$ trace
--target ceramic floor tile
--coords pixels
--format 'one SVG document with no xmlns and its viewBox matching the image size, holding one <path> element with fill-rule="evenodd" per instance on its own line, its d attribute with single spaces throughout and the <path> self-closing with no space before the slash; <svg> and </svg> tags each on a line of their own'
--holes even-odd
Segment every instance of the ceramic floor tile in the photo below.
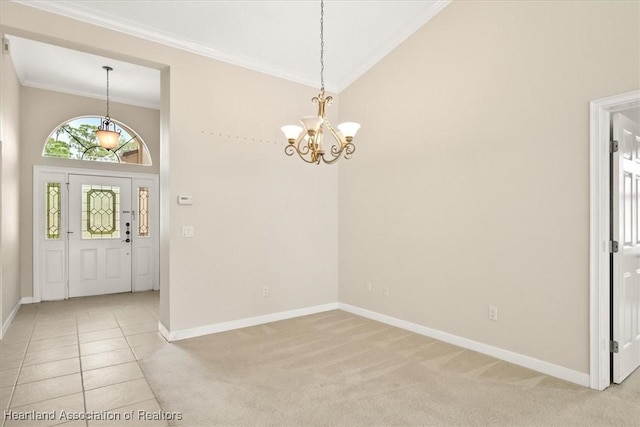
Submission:
<svg viewBox="0 0 640 427">
<path fill-rule="evenodd" d="M 2 340 L 0 343 L 0 357 L 13 355 L 18 354 L 24 354 L 28 345 L 28 341 L 9 343 Z"/>
<path fill-rule="evenodd" d="M 135 357 L 129 348 L 125 349 L 108 352 L 94 354 L 81 357 L 81 366 L 83 371 L 94 369 L 135 361 Z"/>
<path fill-rule="evenodd" d="M 127 336 L 140 334 L 150 332 L 158 332 L 158 321 L 150 322 L 145 323 L 126 326 L 122 326 L 123 333 Z"/>
<path fill-rule="evenodd" d="M 137 315 L 135 316 L 117 316 L 118 323 L 121 327 L 125 326 L 129 326 L 138 324 L 149 323 L 156 321 L 152 316 L 148 315 Z"/>
<path fill-rule="evenodd" d="M 75 318 L 70 318 L 66 319 L 53 321 L 39 321 L 35 323 L 34 331 L 39 331 L 51 329 L 57 329 L 61 328 L 76 327 L 76 322 Z"/>
<path fill-rule="evenodd" d="M 68 335 L 73 335 L 77 334 L 77 330 L 76 326 L 70 326 L 66 327 L 49 329 L 45 329 L 34 332 L 31 338 L 33 340 L 43 339 L 50 338 L 58 337 Z"/>
<path fill-rule="evenodd" d="M 25 366 L 37 364 L 72 358 L 80 356 L 77 344 L 71 346 L 62 347 L 29 353 L 26 354 L 24 362 Z"/>
<path fill-rule="evenodd" d="M 112 312 L 112 309 L 108 307 L 103 307 L 101 311 L 95 311 L 87 306 L 87 310 L 77 315 L 78 324 L 94 323 L 101 322 L 114 322 L 115 318 Z"/>
<path fill-rule="evenodd" d="M 76 393 L 70 395 L 38 402 L 18 407 L 12 407 L 11 410 L 14 413 L 29 413 L 33 411 L 39 413 L 48 414 L 54 412 L 56 413 L 48 420 L 37 421 L 35 420 L 23 421 L 7 419 L 4 427 L 45 427 L 62 424 L 71 420 L 63 417 L 63 412 L 69 414 L 76 414 L 84 412 L 84 402 L 83 393 Z"/>
<path fill-rule="evenodd" d="M 105 421 L 94 421 L 89 423 L 89 427 L 115 426 L 138 427 L 164 427 L 169 425 L 167 420 L 158 420 L 157 414 L 161 413 L 161 409 L 156 399 L 152 399 L 146 401 L 140 402 L 130 405 L 112 410 L 110 412 L 121 414 L 120 418 L 125 419 L 125 414 L 129 414 L 133 412 L 133 419 L 125 422 Z"/>
<path fill-rule="evenodd" d="M 30 338 L 32 333 L 32 327 L 19 329 L 18 328 L 14 329 L 15 324 L 13 322 L 11 326 L 3 337 L 1 342 L 5 344 L 17 343 L 22 342 L 28 342 Z"/>
<path fill-rule="evenodd" d="M 124 382 L 144 377 L 144 376 L 137 362 L 131 362 L 87 371 L 83 372 L 83 378 L 85 390 L 88 390 Z"/>
<path fill-rule="evenodd" d="M 118 328 L 111 328 L 113 329 L 108 329 L 91 332 L 81 333 L 79 336 L 79 341 L 81 344 L 86 343 L 97 341 L 121 337 L 123 336 L 122 331 Z"/>
<path fill-rule="evenodd" d="M 20 354 L 15 354 L 8 356 L 0 356 L 0 371 L 9 369 L 18 368 L 21 366 L 24 355 Z"/>
<path fill-rule="evenodd" d="M 103 330 L 116 328 L 119 326 L 115 320 L 111 320 L 107 321 L 100 321 L 94 322 L 82 323 L 78 325 L 78 332 L 81 333 L 91 332 Z"/>
<path fill-rule="evenodd" d="M 3 413 L 4 410 L 8 408 L 11 397 L 13 391 L 13 387 L 3 387 L 1 388 L 0 389 L 0 413 Z"/>
<path fill-rule="evenodd" d="M 74 345 L 77 344 L 77 335 L 74 334 L 65 336 L 50 338 L 35 340 L 31 340 L 31 341 L 27 350 L 27 353 L 46 350 L 56 348 Z"/>
<path fill-rule="evenodd" d="M 71 374 L 80 372 L 79 357 L 72 358 L 22 367 L 18 380 L 18 384 L 22 384 Z"/>
<path fill-rule="evenodd" d="M 123 337 L 118 337 L 120 338 L 115 338 L 106 340 L 96 341 L 88 343 L 84 343 L 80 345 L 80 351 L 83 356 L 111 351 L 120 350 L 118 349 L 128 348 L 127 340 Z"/>
<path fill-rule="evenodd" d="M 76 421 L 72 421 L 61 424 L 56 424 L 56 427 L 85 427 L 87 426 L 87 422 L 83 420 L 78 420 Z"/>
<path fill-rule="evenodd" d="M 135 354 L 136 360 L 142 360 L 149 357 L 154 353 L 169 343 L 165 342 L 163 343 L 158 343 L 148 344 L 137 346 L 133 346 L 132 349 Z"/>
<path fill-rule="evenodd" d="M 79 373 L 70 375 L 42 380 L 16 386 L 13 398 L 11 402 L 11 408 L 15 407 L 22 406 L 36 402 L 43 401 L 75 393 L 81 392 L 82 388 L 81 377 Z"/>
<path fill-rule="evenodd" d="M 150 344 L 162 344 L 166 343 L 166 341 L 159 332 L 148 332 L 144 333 L 130 336 L 126 337 L 128 341 L 131 346 L 136 346 Z"/>
<path fill-rule="evenodd" d="M 155 398 L 145 379 L 143 378 L 122 383 L 90 390 L 85 392 L 86 405 L 87 411 L 103 411 L 130 405 Z"/>
<path fill-rule="evenodd" d="M 15 368 L 0 371 L 0 388 L 14 386 L 20 369 L 19 366 Z"/>
</svg>

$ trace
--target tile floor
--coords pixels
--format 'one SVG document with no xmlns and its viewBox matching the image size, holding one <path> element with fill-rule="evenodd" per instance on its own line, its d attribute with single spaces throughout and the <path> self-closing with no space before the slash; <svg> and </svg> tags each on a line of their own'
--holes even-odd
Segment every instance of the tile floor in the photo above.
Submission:
<svg viewBox="0 0 640 427">
<path fill-rule="evenodd" d="M 70 416 L 63 417 L 61 413 L 93 413 L 124 417 L 133 410 L 137 419 L 137 410 L 156 412 L 161 409 L 137 362 L 168 343 L 158 332 L 158 292 L 142 292 L 72 299 L 58 302 L 47 302 L 22 306 L 7 333 L 0 342 L 0 406 L 3 411 L 8 409 L 14 413 L 45 412 L 56 411 L 55 420 L 19 420 L 3 417 L 1 426 L 84 426 L 123 425 L 123 420 L 70 420 Z M 164 421 L 144 421 L 139 423 L 127 422 L 126 426 L 167 426 Z"/>
</svg>

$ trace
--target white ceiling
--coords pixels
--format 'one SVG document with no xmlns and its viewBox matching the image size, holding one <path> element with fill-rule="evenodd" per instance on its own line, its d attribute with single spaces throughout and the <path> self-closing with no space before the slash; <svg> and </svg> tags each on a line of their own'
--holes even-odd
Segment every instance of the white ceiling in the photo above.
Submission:
<svg viewBox="0 0 640 427">
<path fill-rule="evenodd" d="M 114 69 L 109 76 L 111 101 L 149 108 L 159 109 L 160 101 L 160 72 L 157 70 L 103 57 L 9 35 L 5 35 L 10 45 L 10 51 L 15 70 L 22 85 L 95 98 L 106 99 L 106 72 L 102 67 L 106 64 Z"/>
<path fill-rule="evenodd" d="M 224 1 L 202 0 L 125 1 L 115 0 L 12 0 L 19 3 L 224 61 L 315 87 L 319 86 L 320 77 L 319 50 L 320 0 L 248 0 Z M 325 0 L 325 86 L 329 91 L 339 92 L 355 80 L 446 6 L 450 0 Z M 137 105 L 158 107 L 159 98 L 159 75 L 149 81 L 149 69 L 47 45 L 13 37 L 11 41 L 11 53 L 22 84 L 104 97 L 105 86 L 103 65 L 112 65 L 112 99 Z M 65 64 L 63 71 L 59 64 Z"/>
</svg>

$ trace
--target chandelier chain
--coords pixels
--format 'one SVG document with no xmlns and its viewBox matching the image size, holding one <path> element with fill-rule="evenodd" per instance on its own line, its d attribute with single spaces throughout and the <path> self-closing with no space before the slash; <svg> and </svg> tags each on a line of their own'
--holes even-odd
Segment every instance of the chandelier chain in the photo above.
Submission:
<svg viewBox="0 0 640 427">
<path fill-rule="evenodd" d="M 107 84 L 106 90 L 107 100 L 107 110 L 106 117 L 108 118 L 110 117 L 109 108 L 109 96 L 110 98 L 109 91 L 109 73 L 110 69 L 108 68 L 106 68 L 107 80 L 106 78 Z"/>
<path fill-rule="evenodd" d="M 320 28 L 320 39 L 321 43 L 320 54 L 320 61 L 321 69 L 320 73 L 321 81 L 321 93 L 324 93 L 325 89 L 324 80 L 324 2 L 325 1 L 321 0 L 321 5 Z"/>
</svg>

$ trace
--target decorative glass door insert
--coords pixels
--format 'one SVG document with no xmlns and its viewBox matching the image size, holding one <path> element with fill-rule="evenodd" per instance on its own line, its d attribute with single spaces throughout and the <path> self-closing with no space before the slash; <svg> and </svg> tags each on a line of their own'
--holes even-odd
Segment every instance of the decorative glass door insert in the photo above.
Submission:
<svg viewBox="0 0 640 427">
<path fill-rule="evenodd" d="M 120 187 L 116 186 L 86 185 L 82 185 L 82 198 L 83 202 L 82 217 L 82 239 L 120 238 Z"/>
</svg>

